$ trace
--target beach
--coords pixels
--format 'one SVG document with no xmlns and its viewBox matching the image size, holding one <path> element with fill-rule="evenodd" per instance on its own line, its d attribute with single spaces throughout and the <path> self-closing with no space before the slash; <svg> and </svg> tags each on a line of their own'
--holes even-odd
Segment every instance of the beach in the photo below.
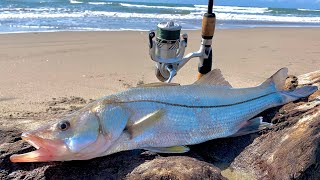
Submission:
<svg viewBox="0 0 320 180">
<path fill-rule="evenodd" d="M 271 156 L 277 157 L 266 167 L 272 167 L 274 172 L 279 171 L 278 177 L 291 176 L 292 170 L 297 164 L 304 169 L 314 162 L 317 145 L 318 122 L 319 108 L 311 105 L 317 101 L 306 102 L 305 100 L 283 106 L 280 110 L 281 114 L 269 111 L 270 117 L 265 115 L 267 121 L 274 123 L 275 127 L 257 138 L 256 134 L 234 138 L 213 140 L 203 144 L 191 146 L 192 150 L 184 156 L 177 156 L 163 157 L 165 162 L 171 162 L 157 164 L 160 155 L 146 151 L 129 151 L 87 161 L 82 161 L 43 163 L 36 163 L 26 166 L 8 161 L 11 155 L 30 151 L 34 149 L 20 138 L 21 132 L 25 132 L 55 121 L 61 117 L 80 109 L 96 99 L 134 87 L 140 84 L 158 82 L 154 72 L 154 63 L 150 58 L 148 52 L 148 31 L 93 31 L 91 32 L 53 32 L 0 34 L 0 148 L 1 152 L 0 161 L 1 172 L 0 177 L 5 179 L 13 177 L 17 179 L 42 177 L 58 179 L 65 177 L 77 179 L 91 177 L 114 177 L 110 179 L 123 179 L 130 177 L 136 179 L 146 172 L 143 167 L 141 173 L 139 169 L 144 166 L 154 174 L 167 177 L 157 172 L 168 172 L 155 169 L 165 167 L 172 169 L 169 165 L 179 169 L 173 173 L 182 173 L 184 169 L 181 164 L 187 165 L 188 177 L 201 177 L 210 176 L 214 173 L 220 174 L 220 170 L 212 167 L 217 166 L 222 170 L 221 174 L 231 179 L 253 179 L 269 173 L 263 173 L 258 170 L 264 168 L 263 160 L 269 161 Z M 233 87 L 249 87 L 257 85 L 264 81 L 282 67 L 288 67 L 290 75 L 298 75 L 318 70 L 320 66 L 320 32 L 318 28 L 251 28 L 247 29 L 233 29 L 217 30 L 214 37 L 213 46 L 213 68 L 219 68 Z M 172 82 L 183 84 L 191 84 L 196 81 L 198 61 L 196 57 L 180 70 Z M 200 43 L 200 30 L 194 31 L 185 31 L 189 36 L 187 49 L 186 53 L 198 51 Z M 242 167 L 250 167 L 246 170 L 234 170 L 238 163 Z M 305 106 L 309 108 L 297 111 L 297 105 Z M 318 176 L 319 169 L 311 170 L 314 176 Z M 299 138 L 292 135 L 300 131 Z M 152 161 L 156 166 L 147 164 Z M 291 122 L 303 119 L 295 124 Z M 297 172 L 304 172 L 298 168 Z M 303 154 L 299 151 L 304 148 Z M 258 169 L 255 173 L 250 171 Z M 200 169 L 191 169 L 195 167 Z"/>
<path fill-rule="evenodd" d="M 52 118 L 47 116 L 49 107 L 48 102 L 64 98 L 84 99 L 86 103 L 95 99 L 134 87 L 138 84 L 157 82 L 154 72 L 154 63 L 149 57 L 148 50 L 147 31 L 119 31 L 115 32 L 65 32 L 0 34 L 0 120 L 9 126 L 11 120 L 17 120 L 31 122 L 34 118 L 48 121 Z M 230 83 L 235 87 L 247 87 L 254 86 L 262 82 L 282 67 L 289 67 L 289 74 L 296 75 L 319 70 L 320 66 L 320 32 L 318 28 L 253 28 L 251 29 L 237 29 L 217 30 L 213 42 L 213 68 L 219 68 Z M 175 77 L 173 82 L 183 84 L 191 84 L 196 80 L 198 59 L 192 59 Z M 198 50 L 200 43 L 200 31 L 182 31 L 189 34 L 187 53 Z M 74 108 L 72 104 L 67 102 L 62 108 Z"/>
</svg>

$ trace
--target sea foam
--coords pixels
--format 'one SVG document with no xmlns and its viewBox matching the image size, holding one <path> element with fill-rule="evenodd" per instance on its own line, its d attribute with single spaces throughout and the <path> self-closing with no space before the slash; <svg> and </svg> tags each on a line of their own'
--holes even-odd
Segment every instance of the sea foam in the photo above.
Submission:
<svg viewBox="0 0 320 180">
<path fill-rule="evenodd" d="M 121 2 L 102 0 L 51 0 L 38 2 L 32 1 L 16 1 L 12 2 L 0 0 L 0 32 L 21 31 L 57 31 L 74 30 L 78 31 L 85 30 L 90 30 L 94 31 L 99 30 L 146 30 L 155 28 L 158 22 L 173 20 L 182 25 L 184 29 L 201 29 L 201 21 L 203 14 L 207 12 L 207 5 L 167 4 L 169 3 L 147 3 Z M 293 9 L 258 7 L 217 6 L 214 6 L 213 9 L 217 17 L 217 28 L 262 27 L 305 26 L 320 27 L 320 10 L 304 9 Z"/>
<path fill-rule="evenodd" d="M 188 14 L 164 14 L 142 13 L 134 13 L 116 12 L 94 11 L 87 10 L 85 11 L 76 11 L 69 9 L 60 8 L 53 11 L 52 8 L 46 9 L 36 9 L 32 8 L 26 9 L 16 8 L 16 13 L 12 13 L 14 9 L 0 9 L 3 13 L 0 13 L 0 19 L 10 19 L 43 18 L 70 18 L 93 17 L 104 17 L 127 18 L 164 19 L 202 19 L 202 13 L 196 12 Z M 218 20 L 241 21 L 252 21 L 275 22 L 290 22 L 297 23 L 301 22 L 308 23 L 320 23 L 320 17 L 309 17 L 303 16 L 299 17 L 295 16 L 280 16 L 268 15 L 246 14 L 237 14 L 221 12 L 216 13 Z M 25 12 L 21 13 L 22 9 Z"/>
</svg>

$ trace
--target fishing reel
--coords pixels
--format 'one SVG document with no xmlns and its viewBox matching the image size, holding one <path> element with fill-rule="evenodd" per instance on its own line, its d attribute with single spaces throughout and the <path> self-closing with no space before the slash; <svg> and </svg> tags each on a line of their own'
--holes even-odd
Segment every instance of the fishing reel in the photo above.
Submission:
<svg viewBox="0 0 320 180">
<path fill-rule="evenodd" d="M 180 35 L 182 27 L 172 21 L 168 22 L 163 22 L 158 24 L 156 32 L 151 30 L 149 33 L 149 53 L 152 60 L 156 62 L 155 74 L 157 78 L 161 81 L 170 83 L 179 70 L 191 59 L 195 57 L 199 57 L 199 67 L 198 65 L 199 78 L 203 75 L 211 71 L 212 65 L 212 47 L 211 49 L 213 34 L 214 34 L 216 18 L 214 12 L 212 14 L 213 0 L 209 0 L 208 9 L 208 13 L 204 14 L 202 22 L 202 39 L 201 43 L 200 48 L 197 52 L 190 53 L 184 56 L 185 50 L 187 46 L 188 40 L 188 35 L 184 34 Z"/>
<path fill-rule="evenodd" d="M 178 70 L 179 65 L 183 57 L 187 43 L 187 38 L 188 38 L 187 34 L 182 34 L 182 41 L 180 37 L 181 25 L 176 24 L 172 21 L 168 22 L 164 22 L 157 25 L 157 29 L 156 33 L 152 31 L 149 34 L 149 46 L 150 48 L 149 53 L 152 60 L 156 62 L 156 77 L 161 81 L 166 81 L 170 82 L 176 74 Z M 157 40 L 152 40 L 155 38 Z"/>
</svg>

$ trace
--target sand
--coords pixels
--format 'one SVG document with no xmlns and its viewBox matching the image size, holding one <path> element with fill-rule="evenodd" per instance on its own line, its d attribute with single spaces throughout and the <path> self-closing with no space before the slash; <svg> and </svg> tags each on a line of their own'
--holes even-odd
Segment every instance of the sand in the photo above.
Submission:
<svg viewBox="0 0 320 180">
<path fill-rule="evenodd" d="M 148 49 L 147 32 L 65 32 L 41 33 L 0 34 L 0 120 L 5 121 L 12 119 L 24 119 L 27 124 L 35 117 L 48 119 L 47 113 L 60 108 L 76 109 L 93 99 L 121 91 L 141 83 L 157 82 L 154 72 L 154 62 L 149 58 Z M 288 67 L 291 74 L 298 75 L 320 69 L 320 29 L 316 28 L 253 28 L 246 29 L 217 30 L 214 40 L 214 68 L 220 68 L 232 85 L 236 87 L 246 87 L 258 84 L 282 67 Z M 198 59 L 193 59 L 179 72 L 174 81 L 183 84 L 190 84 L 196 80 Z M 187 52 L 198 51 L 200 42 L 200 31 L 188 31 L 189 37 Z M 59 103 L 49 104 L 56 101 Z"/>
</svg>

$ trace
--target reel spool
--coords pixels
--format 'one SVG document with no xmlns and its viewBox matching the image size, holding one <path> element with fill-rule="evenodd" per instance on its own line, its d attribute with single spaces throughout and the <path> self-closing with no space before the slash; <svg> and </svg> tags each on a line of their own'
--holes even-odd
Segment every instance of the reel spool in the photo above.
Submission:
<svg viewBox="0 0 320 180">
<path fill-rule="evenodd" d="M 173 24 L 175 23 L 171 21 L 170 22 L 164 23 L 160 23 L 157 25 L 156 42 L 157 47 L 156 48 L 156 56 L 157 56 L 163 59 L 169 59 L 176 58 L 177 56 L 178 51 L 179 47 L 180 37 L 181 26 L 177 24 Z"/>
</svg>

